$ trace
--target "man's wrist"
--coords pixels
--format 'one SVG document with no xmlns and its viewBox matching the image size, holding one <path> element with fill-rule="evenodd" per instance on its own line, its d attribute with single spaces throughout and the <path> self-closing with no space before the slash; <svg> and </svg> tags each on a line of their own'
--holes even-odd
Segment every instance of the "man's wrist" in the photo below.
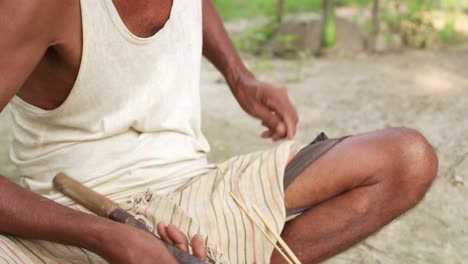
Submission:
<svg viewBox="0 0 468 264">
<path fill-rule="evenodd" d="M 82 235 L 80 240 L 80 247 L 82 247 L 92 251 L 99 255 L 104 256 L 111 252 L 107 252 L 109 248 L 108 245 L 114 244 L 116 235 L 121 224 L 113 222 L 105 218 L 100 217 L 96 216 L 90 216 L 90 219 L 84 222 L 88 222 L 86 230 Z"/>
<path fill-rule="evenodd" d="M 254 78 L 254 76 L 241 62 L 241 65 L 237 65 L 234 67 L 229 67 L 224 74 L 224 76 L 230 89 L 234 92 L 238 89 L 242 87 L 241 83 L 245 80 L 252 78 Z"/>
</svg>

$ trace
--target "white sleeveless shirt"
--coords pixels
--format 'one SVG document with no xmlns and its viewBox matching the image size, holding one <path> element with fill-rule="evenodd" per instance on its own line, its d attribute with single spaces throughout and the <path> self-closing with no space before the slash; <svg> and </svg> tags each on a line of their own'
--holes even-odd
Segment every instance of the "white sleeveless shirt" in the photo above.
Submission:
<svg viewBox="0 0 468 264">
<path fill-rule="evenodd" d="M 172 191 L 198 175 L 206 173 L 214 167 L 207 164 L 206 155 L 210 148 L 201 131 L 201 117 L 199 88 L 202 47 L 202 11 L 201 0 L 174 0 L 169 20 L 157 34 L 148 38 L 140 38 L 132 34 L 125 26 L 111 0 L 81 0 L 83 35 L 83 55 L 76 83 L 64 103 L 56 109 L 49 111 L 30 105 L 16 96 L 11 103 L 14 139 L 11 147 L 10 158 L 18 166 L 24 185 L 31 190 L 58 202 L 66 204 L 71 202 L 53 189 L 52 180 L 57 173 L 64 172 L 97 191 L 117 201 L 121 201 L 133 194 L 150 188 L 160 194 Z"/>
</svg>

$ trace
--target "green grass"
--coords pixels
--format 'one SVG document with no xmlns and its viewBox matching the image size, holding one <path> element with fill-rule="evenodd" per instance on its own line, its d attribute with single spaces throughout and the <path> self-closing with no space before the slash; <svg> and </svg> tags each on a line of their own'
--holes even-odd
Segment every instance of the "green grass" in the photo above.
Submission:
<svg viewBox="0 0 468 264">
<path fill-rule="evenodd" d="M 394 34 L 398 34 L 402 37 L 404 44 L 411 47 L 426 48 L 441 43 L 449 45 L 458 44 L 464 41 L 455 30 L 453 23 L 448 22 L 443 29 L 439 32 L 433 27 L 432 22 L 428 20 L 424 15 L 424 11 L 435 9 L 448 10 L 463 10 L 463 8 L 468 8 L 468 0 L 389 0 L 384 2 L 381 12 L 381 20 L 385 22 L 388 26 L 390 33 L 386 35 L 387 42 L 391 44 Z M 275 19 L 278 0 L 212 0 L 217 8 L 224 21 L 242 19 L 246 19 L 258 17 L 267 17 L 268 19 L 266 23 L 255 28 L 247 30 L 239 37 L 234 41 L 237 48 L 242 51 L 257 55 L 265 55 L 262 48 L 264 44 L 271 40 L 277 29 L 278 25 Z M 322 8 L 323 0 L 285 0 L 285 13 L 304 12 L 311 12 L 322 13 Z M 370 9 L 374 0 L 334 0 L 336 6 L 359 6 Z M 290 36 L 286 35 L 278 40 L 285 48 L 285 53 L 288 53 L 295 36 Z M 369 23 L 365 24 L 363 29 L 366 35 L 370 34 L 373 26 Z M 393 9 L 398 9 L 402 6 L 406 7 L 400 9 L 407 11 L 394 12 Z"/>
<path fill-rule="evenodd" d="M 277 0 L 212 0 L 217 8 L 224 21 L 246 18 L 252 18 L 262 16 L 273 16 L 276 14 Z M 320 11 L 322 7 L 322 0 L 285 0 L 285 9 L 286 13 L 292 13 L 302 11 Z M 335 0 L 336 6 L 345 5 L 363 5 L 371 3 L 371 0 Z"/>
<path fill-rule="evenodd" d="M 273 16 L 276 14 L 277 0 L 212 0 L 217 8 L 224 21 L 246 18 L 252 18 L 262 16 Z M 437 7 L 439 2 L 442 8 L 449 8 L 468 9 L 468 0 L 390 0 L 389 3 L 395 4 L 399 2 L 408 6 L 409 10 L 413 13 L 417 11 L 431 9 Z M 285 9 L 286 13 L 303 12 L 308 12 L 312 11 L 317 12 L 321 11 L 323 0 L 285 0 Z M 363 6 L 367 5 L 370 7 L 372 0 L 335 0 L 335 6 L 343 6 L 356 5 Z"/>
<path fill-rule="evenodd" d="M 234 43 L 237 48 L 242 51 L 251 53 L 261 55 L 262 51 L 261 47 L 265 44 L 272 38 L 278 27 L 278 22 L 277 24 L 274 20 L 260 26 L 244 31 L 242 35 L 238 38 L 234 40 Z"/>
<path fill-rule="evenodd" d="M 467 39 L 463 35 L 456 32 L 454 22 L 452 21 L 446 21 L 444 28 L 439 32 L 439 38 L 442 42 L 443 44 L 452 45 L 457 45 L 462 43 Z"/>
<path fill-rule="evenodd" d="M 219 12 L 223 20 L 233 20 L 243 18 L 252 18 L 262 16 L 271 16 L 275 14 L 276 10 L 277 4 L 275 0 L 213 0 L 213 1 Z M 286 12 L 292 12 L 296 11 L 303 10 L 309 11 L 314 9 L 319 1 L 309 0 L 286 0 Z"/>
</svg>

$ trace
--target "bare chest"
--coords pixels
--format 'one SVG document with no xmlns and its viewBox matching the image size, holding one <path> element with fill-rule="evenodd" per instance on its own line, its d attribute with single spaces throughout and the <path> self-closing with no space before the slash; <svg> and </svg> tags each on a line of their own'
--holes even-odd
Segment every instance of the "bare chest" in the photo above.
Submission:
<svg viewBox="0 0 468 264">
<path fill-rule="evenodd" d="M 66 32 L 63 42 L 49 48 L 44 55 L 42 59 L 35 69 L 31 74 L 17 94 L 20 98 L 28 103 L 45 110 L 52 110 L 60 106 L 66 99 L 72 90 L 79 71 L 82 54 L 82 47 L 83 45 L 81 15 L 79 1 L 77 1 L 76 7 L 70 17 L 69 24 L 65 25 L 63 30 Z M 169 18 L 173 2 L 178 0 L 112 0 L 121 18 L 125 25 L 134 35 L 145 38 L 154 35 L 163 27 Z"/>
</svg>

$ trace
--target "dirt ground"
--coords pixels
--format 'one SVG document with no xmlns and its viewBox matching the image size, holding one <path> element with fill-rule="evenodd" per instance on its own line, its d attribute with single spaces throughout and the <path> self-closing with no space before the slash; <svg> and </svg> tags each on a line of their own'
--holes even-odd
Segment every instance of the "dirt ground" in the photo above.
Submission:
<svg viewBox="0 0 468 264">
<path fill-rule="evenodd" d="M 414 128 L 422 132 L 434 146 L 440 158 L 439 174 L 429 193 L 418 207 L 386 227 L 382 231 L 344 253 L 332 259 L 327 263 L 468 263 L 468 71 L 468 47 L 437 51 L 408 51 L 403 53 L 378 56 L 361 55 L 354 58 L 308 59 L 300 62 L 290 61 L 266 61 L 259 59 L 247 59 L 248 65 L 257 72 L 259 78 L 287 87 L 300 115 L 297 140 L 306 142 L 323 130 L 331 137 L 360 133 L 390 127 L 401 126 Z M 213 147 L 209 157 L 214 163 L 232 156 L 269 147 L 273 144 L 258 137 L 262 131 L 259 122 L 245 115 L 235 101 L 218 73 L 206 62 L 203 67 L 202 84 L 203 124 L 206 135 Z M 8 129 L 8 116 L 3 112 L 0 122 L 0 172 L 4 175 L 14 175 L 14 168 L 7 166 L 6 150 Z"/>
<path fill-rule="evenodd" d="M 288 61 L 263 62 L 257 60 L 249 60 L 250 67 L 257 68 L 258 75 L 261 79 L 287 87 L 300 115 L 297 139 L 306 142 L 323 130 L 332 137 L 360 133 L 390 127 L 404 126 L 416 129 L 423 133 L 436 149 L 440 160 L 438 177 L 426 197 L 419 206 L 354 248 L 330 260 L 329 263 L 468 263 L 468 78 L 468 47 L 438 51 L 409 51 L 404 53 L 379 56 L 362 56 L 355 58 L 321 59 L 311 59 L 300 63 Z M 238 106 L 218 74 L 211 66 L 205 65 L 202 80 L 202 100 L 204 119 L 204 130 L 212 145 L 211 160 L 219 161 L 233 155 L 265 148 L 271 145 L 269 141 L 260 140 L 258 136 L 262 130 L 257 121 L 247 117 Z"/>
</svg>

